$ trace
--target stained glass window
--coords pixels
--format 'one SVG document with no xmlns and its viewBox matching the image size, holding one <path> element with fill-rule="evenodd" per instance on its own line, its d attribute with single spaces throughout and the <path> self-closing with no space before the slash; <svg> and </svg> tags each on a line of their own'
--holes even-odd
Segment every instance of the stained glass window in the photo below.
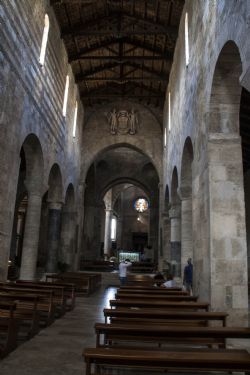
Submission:
<svg viewBox="0 0 250 375">
<path fill-rule="evenodd" d="M 144 212 L 149 208 L 149 204 L 147 200 L 144 198 L 138 198 L 134 203 L 134 209 L 139 212 Z"/>
</svg>

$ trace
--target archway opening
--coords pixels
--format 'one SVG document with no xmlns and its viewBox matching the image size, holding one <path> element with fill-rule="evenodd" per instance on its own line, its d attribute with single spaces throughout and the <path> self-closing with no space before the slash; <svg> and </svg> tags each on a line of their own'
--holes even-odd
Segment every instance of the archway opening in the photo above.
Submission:
<svg viewBox="0 0 250 375">
<path fill-rule="evenodd" d="M 159 198 L 158 188 L 159 180 L 157 172 L 148 157 L 144 154 L 133 148 L 123 146 L 108 148 L 98 155 L 96 159 L 89 169 L 86 180 L 85 200 L 84 214 L 83 251 L 82 258 L 85 260 L 92 260 L 97 258 L 106 259 L 115 254 L 117 250 L 133 251 L 157 262 L 158 248 L 158 219 L 159 207 L 158 196 Z M 149 207 L 144 213 L 136 211 L 134 207 L 136 199 L 145 199 L 148 203 Z M 116 226 L 116 236 L 115 241 L 111 239 L 112 224 Z M 146 247 L 153 255 L 144 254 Z"/>
</svg>

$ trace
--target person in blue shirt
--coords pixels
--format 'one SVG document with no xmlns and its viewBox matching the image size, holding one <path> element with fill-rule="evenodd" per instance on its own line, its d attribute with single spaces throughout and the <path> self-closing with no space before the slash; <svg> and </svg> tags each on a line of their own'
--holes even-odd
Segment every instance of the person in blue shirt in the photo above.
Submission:
<svg viewBox="0 0 250 375">
<path fill-rule="evenodd" d="M 192 293 L 192 289 L 193 275 L 193 270 L 192 259 L 188 257 L 187 264 L 184 269 L 183 284 L 186 290 L 190 293 Z"/>
</svg>

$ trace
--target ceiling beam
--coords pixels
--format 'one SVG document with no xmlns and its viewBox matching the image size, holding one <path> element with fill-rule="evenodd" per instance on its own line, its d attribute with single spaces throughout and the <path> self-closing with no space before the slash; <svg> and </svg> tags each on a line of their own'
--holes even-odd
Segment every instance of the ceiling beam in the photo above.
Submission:
<svg viewBox="0 0 250 375">
<path fill-rule="evenodd" d="M 126 55 L 122 56 L 106 55 L 86 55 L 78 58 L 77 60 L 113 60 L 119 63 L 119 64 L 123 64 L 127 61 L 134 60 L 169 60 L 168 57 L 168 55 L 164 54 L 160 56 L 149 55 L 143 56 L 145 55 L 132 56 Z M 69 60 L 70 64 L 72 61 L 72 60 Z M 75 59 L 73 60 L 74 62 L 75 60 Z"/>
<path fill-rule="evenodd" d="M 164 99 L 164 96 L 159 94 L 150 94 L 152 95 L 146 94 L 137 94 L 139 95 L 133 94 L 125 94 L 121 93 L 120 95 L 118 94 L 110 94 L 106 93 L 108 94 L 81 94 L 81 98 L 82 100 L 87 99 L 111 99 L 116 98 L 116 99 L 120 97 L 125 98 L 135 98 L 139 99 L 146 98 L 151 98 Z"/>
<path fill-rule="evenodd" d="M 163 53 L 161 49 L 157 48 L 155 50 L 151 44 L 145 43 L 140 42 L 140 41 L 128 38 L 116 38 L 117 37 L 98 43 L 96 43 L 90 47 L 81 49 L 76 53 L 69 54 L 69 61 L 70 63 L 77 60 L 85 59 L 86 55 L 102 50 L 102 49 L 115 44 L 120 45 L 120 43 L 128 44 L 147 51 L 151 52 L 160 56 L 162 56 Z M 173 57 L 173 53 L 172 52 L 168 52 L 164 54 L 164 59 L 167 59 L 172 61 Z M 118 57 L 114 55 L 111 55 L 110 59 L 114 58 Z"/>
<path fill-rule="evenodd" d="M 148 77 L 139 76 L 131 77 L 116 76 L 114 77 L 86 77 L 81 81 L 91 81 L 95 82 L 102 81 L 117 81 L 121 82 L 126 81 L 167 81 L 168 79 L 168 77 Z"/>
<path fill-rule="evenodd" d="M 133 15 L 129 13 L 123 11 L 121 12 L 112 12 L 107 15 L 101 14 L 97 16 L 85 21 L 84 26 L 82 23 L 75 25 L 71 27 L 63 28 L 61 31 L 61 37 L 64 38 L 71 36 L 71 37 L 86 36 L 104 36 L 111 36 L 115 34 L 121 37 L 132 35 L 170 35 L 176 38 L 178 34 L 178 28 L 174 26 L 168 26 L 157 23 L 150 20 L 144 19 L 139 16 Z M 123 24 L 119 24 L 119 20 L 122 19 L 127 18 L 132 20 L 136 29 L 134 27 L 124 28 Z"/>
</svg>

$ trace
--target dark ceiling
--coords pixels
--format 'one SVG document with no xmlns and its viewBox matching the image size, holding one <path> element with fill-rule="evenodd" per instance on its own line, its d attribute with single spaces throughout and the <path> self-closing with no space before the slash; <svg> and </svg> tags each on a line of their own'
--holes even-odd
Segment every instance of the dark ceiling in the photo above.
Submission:
<svg viewBox="0 0 250 375">
<path fill-rule="evenodd" d="M 81 98 L 85 106 L 114 100 L 118 98 L 127 98 L 140 101 L 162 107 L 164 102 L 165 93 L 172 62 L 184 0 L 87 0 L 50 0 L 60 26 L 61 34 L 67 48 L 68 58 L 74 73 L 76 82 L 79 86 Z"/>
</svg>

